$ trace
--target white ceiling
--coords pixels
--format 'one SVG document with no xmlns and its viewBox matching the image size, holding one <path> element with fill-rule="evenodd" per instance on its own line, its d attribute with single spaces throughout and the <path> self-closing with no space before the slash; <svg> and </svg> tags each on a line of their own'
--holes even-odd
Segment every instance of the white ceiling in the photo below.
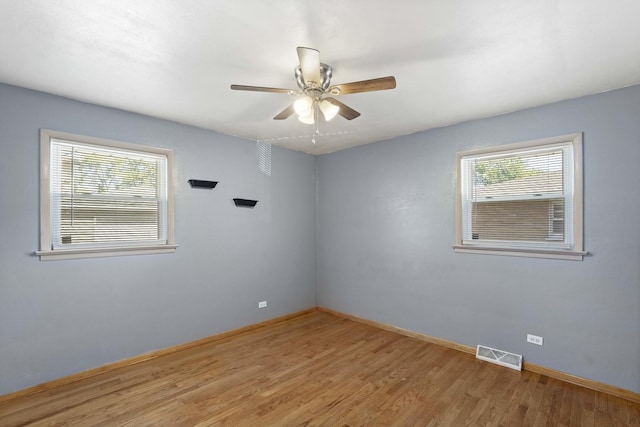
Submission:
<svg viewBox="0 0 640 427">
<path fill-rule="evenodd" d="M 331 0 L 317 1 L 295 0 L 0 0 L 0 81 L 84 101 L 149 115 L 316 154 L 325 153 L 446 125 L 619 88 L 640 84 L 640 1 L 636 0 Z M 230 91 L 229 84 L 297 88 L 293 71 L 298 64 L 297 45 L 319 49 L 322 62 L 333 66 L 333 84 L 393 75 L 397 81 L 397 89 L 339 96 L 340 100 L 363 114 L 351 122 L 340 117 L 320 124 L 316 145 L 311 142 L 312 126 L 300 123 L 294 116 L 279 122 L 271 119 L 295 99 L 287 94 Z"/>
</svg>

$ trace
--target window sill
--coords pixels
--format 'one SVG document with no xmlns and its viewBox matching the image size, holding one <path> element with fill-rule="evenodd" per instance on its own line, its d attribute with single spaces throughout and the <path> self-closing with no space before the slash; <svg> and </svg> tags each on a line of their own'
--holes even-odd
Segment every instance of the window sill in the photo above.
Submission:
<svg viewBox="0 0 640 427">
<path fill-rule="evenodd" d="M 589 253 L 585 251 L 553 250 L 522 248 L 507 248 L 485 247 L 475 247 L 459 245 L 453 245 L 454 251 L 457 253 L 468 253 L 490 255 L 515 256 L 520 257 L 525 257 L 566 260 L 582 261 L 584 256 Z"/>
<path fill-rule="evenodd" d="M 41 261 L 61 260 L 86 258 L 107 257 L 119 256 L 157 254 L 168 253 L 174 253 L 178 245 L 172 244 L 171 245 L 141 246 L 104 248 L 63 249 L 40 251 L 36 251 L 35 255 L 39 256 Z"/>
</svg>

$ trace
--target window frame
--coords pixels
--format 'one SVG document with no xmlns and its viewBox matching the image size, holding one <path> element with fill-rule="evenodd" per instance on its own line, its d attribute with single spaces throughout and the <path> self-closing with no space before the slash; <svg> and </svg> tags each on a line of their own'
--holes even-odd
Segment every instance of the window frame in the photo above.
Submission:
<svg viewBox="0 0 640 427">
<path fill-rule="evenodd" d="M 468 150 L 456 153 L 455 160 L 455 242 L 453 246 L 455 253 L 467 253 L 501 255 L 570 260 L 582 260 L 587 253 L 583 247 L 583 211 L 582 132 L 559 136 Z M 476 156 L 501 155 L 549 146 L 569 143 L 573 149 L 572 177 L 573 187 L 572 201 L 573 205 L 573 242 L 569 248 L 553 247 L 546 248 L 530 247 L 525 247 L 509 241 L 504 241 L 494 245 L 489 243 L 467 244 L 463 239 L 463 172 L 462 167 L 463 159 Z M 550 212 L 549 228 L 553 219 Z"/>
<path fill-rule="evenodd" d="M 173 253 L 177 247 L 174 240 L 174 206 L 173 151 L 168 149 L 69 133 L 45 129 L 40 129 L 40 249 L 34 253 L 39 256 L 41 261 L 69 259 L 168 253 Z M 137 243 L 121 245 L 106 244 L 102 246 L 95 244 L 90 247 L 53 248 L 51 235 L 52 229 L 51 194 L 51 146 L 52 140 L 63 140 L 71 143 L 86 144 L 109 149 L 130 151 L 142 154 L 149 154 L 160 155 L 166 158 L 167 199 L 166 214 L 166 243 Z"/>
</svg>

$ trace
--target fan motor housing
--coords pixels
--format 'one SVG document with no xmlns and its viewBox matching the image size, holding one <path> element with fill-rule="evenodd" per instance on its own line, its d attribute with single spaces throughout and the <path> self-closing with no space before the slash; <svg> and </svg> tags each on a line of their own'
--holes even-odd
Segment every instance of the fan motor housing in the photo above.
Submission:
<svg viewBox="0 0 640 427">
<path fill-rule="evenodd" d="M 315 88 L 321 88 L 323 92 L 329 87 L 332 75 L 332 67 L 326 64 L 322 63 L 320 65 L 320 70 L 321 82 L 305 82 L 304 78 L 302 73 L 301 66 L 296 67 L 294 72 L 298 87 L 304 91 Z"/>
</svg>

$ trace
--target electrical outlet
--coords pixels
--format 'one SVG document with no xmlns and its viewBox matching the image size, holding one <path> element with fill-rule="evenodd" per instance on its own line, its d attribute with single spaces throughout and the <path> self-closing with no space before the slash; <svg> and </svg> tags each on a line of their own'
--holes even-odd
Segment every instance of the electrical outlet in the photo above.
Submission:
<svg viewBox="0 0 640 427">
<path fill-rule="evenodd" d="M 267 307 L 267 301 L 262 301 L 258 303 L 258 308 L 263 308 Z"/>
<path fill-rule="evenodd" d="M 543 337 L 537 336 L 531 334 L 527 334 L 527 342 L 530 343 L 542 346 L 543 344 Z"/>
</svg>

